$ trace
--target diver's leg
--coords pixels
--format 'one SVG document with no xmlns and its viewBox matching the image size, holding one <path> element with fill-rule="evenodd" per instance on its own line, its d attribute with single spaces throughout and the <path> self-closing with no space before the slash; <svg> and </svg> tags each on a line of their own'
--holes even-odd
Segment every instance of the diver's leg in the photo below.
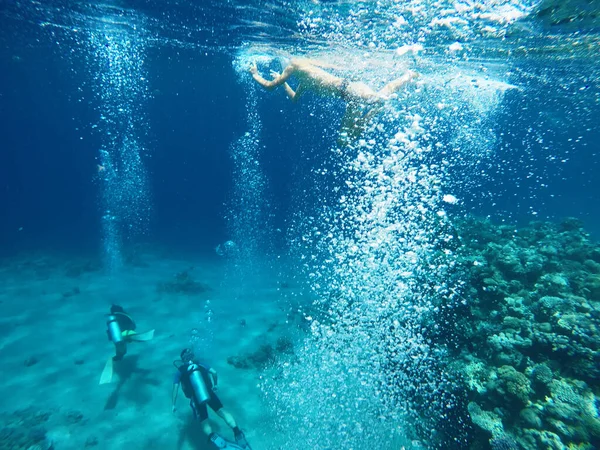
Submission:
<svg viewBox="0 0 600 450">
<path fill-rule="evenodd" d="M 413 71 L 408 71 L 406 74 L 399 78 L 390 82 L 381 89 L 377 94 L 381 97 L 386 98 L 393 94 L 402 87 L 411 81 L 419 75 Z"/>
<path fill-rule="evenodd" d="M 226 448 L 227 444 L 218 434 L 214 433 L 211 425 L 208 419 L 208 411 L 207 407 L 205 403 L 198 405 L 192 400 L 191 404 L 193 409 L 195 418 L 199 420 L 202 431 L 207 438 L 208 442 L 213 444 L 214 448 Z"/>
<path fill-rule="evenodd" d="M 121 361 L 127 352 L 126 343 L 125 341 L 121 341 L 115 344 L 116 355 L 113 358 L 114 361 Z"/>
<path fill-rule="evenodd" d="M 238 427 L 234 418 L 228 411 L 222 407 L 215 412 L 232 428 L 236 442 L 240 447 L 245 448 L 249 448 L 249 446 L 245 436 L 244 432 Z"/>
<path fill-rule="evenodd" d="M 190 399 L 190 406 L 193 412 L 194 419 L 197 419 L 200 423 L 203 432 L 208 436 L 212 433 L 212 428 L 208 420 L 208 412 L 207 408 L 205 404 L 198 405 L 194 399 Z"/>
<path fill-rule="evenodd" d="M 237 428 L 237 424 L 233 416 L 226 410 L 222 407 L 215 412 L 226 422 L 229 427 L 233 429 Z"/>
<path fill-rule="evenodd" d="M 211 435 L 213 432 L 212 428 L 207 418 L 201 422 L 201 427 L 203 432 L 207 437 Z"/>
<path fill-rule="evenodd" d="M 217 394 L 212 390 L 210 393 L 210 398 L 207 403 L 216 414 L 218 415 L 232 428 L 236 427 L 235 421 L 231 415 L 224 410 L 223 405 Z M 227 417 L 229 415 L 230 419 Z M 231 423 L 232 420 L 233 426 Z M 225 411 L 225 413 L 222 412 Z"/>
</svg>

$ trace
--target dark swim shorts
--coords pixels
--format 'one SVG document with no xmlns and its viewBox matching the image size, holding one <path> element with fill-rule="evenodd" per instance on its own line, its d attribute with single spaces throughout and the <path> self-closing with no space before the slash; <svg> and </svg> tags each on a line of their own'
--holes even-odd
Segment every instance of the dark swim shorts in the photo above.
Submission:
<svg viewBox="0 0 600 450">
<path fill-rule="evenodd" d="M 224 406 L 218 397 L 215 392 L 210 392 L 210 399 L 206 402 L 200 405 L 196 402 L 194 398 L 191 399 L 190 405 L 194 413 L 194 417 L 199 419 L 200 423 L 208 418 L 208 414 L 207 403 L 211 408 L 212 410 L 216 412 Z"/>
</svg>

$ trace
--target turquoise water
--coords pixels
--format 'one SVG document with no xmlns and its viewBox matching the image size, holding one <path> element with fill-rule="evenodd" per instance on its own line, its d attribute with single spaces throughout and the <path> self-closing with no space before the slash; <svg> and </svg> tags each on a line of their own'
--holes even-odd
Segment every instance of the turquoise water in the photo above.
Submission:
<svg viewBox="0 0 600 450">
<path fill-rule="evenodd" d="M 600 291 L 598 119 L 600 113 L 599 6 L 592 2 L 267 1 L 169 2 L 2 2 L 0 13 L 0 116 L 3 144 L 0 153 L 2 356 L 3 371 L 0 448 L 209 449 L 206 435 L 182 394 L 172 410 L 173 365 L 184 347 L 190 347 L 219 374 L 218 395 L 254 449 L 599 449 L 600 423 L 597 409 Z M 248 72 L 253 63 L 266 80 L 282 72 L 293 58 L 305 58 L 337 80 L 331 96 L 314 86 L 292 103 L 281 88 L 266 91 Z M 100 383 L 116 347 L 106 339 L 106 317 L 112 304 L 122 305 L 136 322 L 138 332 L 155 331 L 151 340 L 129 343 L 124 360 L 112 362 L 113 376 Z M 349 101 L 358 85 L 376 90 L 414 70 L 416 77 L 377 105 Z M 231 428 L 211 411 L 211 430 L 233 440 Z M 302 80 L 296 74 L 287 81 L 296 92 Z"/>
</svg>

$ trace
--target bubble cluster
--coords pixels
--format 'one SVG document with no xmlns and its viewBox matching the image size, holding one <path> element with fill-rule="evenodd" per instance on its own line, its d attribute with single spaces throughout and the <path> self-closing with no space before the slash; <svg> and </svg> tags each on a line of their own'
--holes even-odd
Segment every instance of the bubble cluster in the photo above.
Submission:
<svg viewBox="0 0 600 450">
<path fill-rule="evenodd" d="M 455 334 L 454 319 L 465 305 L 464 293 L 466 282 L 457 265 L 456 249 L 461 245 L 453 228 L 453 218 L 464 215 L 464 201 L 477 190 L 494 155 L 497 137 L 492 124 L 507 92 L 519 89 L 508 81 L 506 65 L 466 61 L 455 56 L 465 49 L 456 39 L 476 29 L 458 20 L 437 24 L 433 10 L 424 11 L 425 3 L 380 2 L 395 8 L 416 8 L 410 17 L 420 28 L 411 41 L 397 38 L 409 19 L 408 13 L 396 17 L 397 26 L 381 27 L 379 22 L 388 18 L 391 10 L 369 11 L 376 3 L 362 3 L 340 20 L 307 15 L 307 33 L 354 46 L 360 50 L 340 49 L 333 55 L 321 49 L 319 59 L 344 63 L 343 75 L 377 86 L 403 71 L 413 62 L 421 75 L 414 85 L 399 93 L 358 139 L 331 150 L 333 162 L 329 167 L 315 168 L 315 174 L 335 173 L 335 177 L 321 177 L 330 185 L 318 187 L 324 193 L 319 213 L 302 219 L 303 235 L 291 241 L 299 251 L 316 300 L 306 318 L 310 330 L 295 359 L 282 359 L 274 376 L 264 376 L 262 387 L 269 404 L 277 416 L 282 436 L 299 444 L 295 448 L 322 448 L 343 446 L 352 449 L 385 448 L 465 448 L 467 435 L 463 401 L 451 363 Z M 448 28 L 443 61 L 427 52 L 440 54 L 440 32 L 435 39 L 423 27 L 425 22 L 427 29 Z M 388 52 L 400 43 L 407 46 L 401 52 Z M 368 18 L 373 27 L 357 26 Z M 485 10 L 479 10 L 477 21 L 494 19 L 481 17 Z M 470 12 L 453 10 L 461 18 Z"/>
<path fill-rule="evenodd" d="M 451 327 L 446 318 L 453 316 L 462 286 L 453 272 L 453 248 L 457 245 L 445 210 L 451 194 L 444 191 L 445 166 L 425 163 L 432 151 L 422 119 L 411 114 L 404 114 L 404 128 L 389 136 L 386 129 L 398 124 L 398 120 L 382 121 L 352 148 L 340 154 L 340 189 L 336 204 L 330 205 L 315 222 L 312 234 L 303 238 L 308 251 L 315 255 L 307 264 L 315 295 L 319 298 L 315 307 L 321 312 L 310 319 L 310 337 L 305 341 L 297 362 L 282 364 L 283 377 L 275 382 L 267 381 L 264 386 L 280 416 L 292 421 L 291 428 L 305 430 L 304 445 L 334 445 L 342 439 L 354 448 L 369 448 L 369 441 L 386 435 L 427 440 L 430 449 L 441 441 L 434 417 L 447 417 L 457 405 L 448 387 L 453 381 L 443 366 L 447 349 L 446 334 Z"/>
<path fill-rule="evenodd" d="M 146 229 L 151 208 L 147 174 L 143 161 L 144 149 L 142 143 L 148 124 L 144 112 L 145 101 L 148 97 L 148 89 L 144 66 L 144 45 L 141 39 L 122 30 L 113 29 L 107 24 L 104 30 L 90 30 L 88 43 L 89 49 L 88 64 L 94 76 L 94 89 L 98 101 L 97 108 L 99 119 L 95 130 L 102 135 L 103 145 L 99 153 L 99 167 L 98 176 L 101 182 L 101 207 L 103 211 L 102 222 L 104 234 L 104 250 L 109 268 L 116 269 L 122 264 L 121 251 L 123 240 Z"/>
<path fill-rule="evenodd" d="M 233 163 L 233 187 L 228 207 L 227 220 L 229 235 L 235 244 L 235 252 L 229 252 L 239 270 L 246 272 L 252 272 L 252 265 L 257 264 L 261 254 L 269 252 L 271 232 L 267 180 L 261 165 L 260 152 L 262 148 L 261 139 L 262 122 L 257 111 L 257 95 L 254 85 L 249 78 L 247 71 L 249 62 L 237 58 L 234 62 L 234 67 L 247 86 L 245 108 L 247 115 L 246 123 L 249 129 L 231 145 L 230 152 Z"/>
</svg>

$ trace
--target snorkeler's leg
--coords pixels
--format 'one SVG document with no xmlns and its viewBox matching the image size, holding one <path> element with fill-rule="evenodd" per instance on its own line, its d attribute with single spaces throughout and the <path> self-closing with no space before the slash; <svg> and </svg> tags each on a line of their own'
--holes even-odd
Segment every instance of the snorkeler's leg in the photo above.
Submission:
<svg viewBox="0 0 600 450">
<path fill-rule="evenodd" d="M 341 147 L 351 144 L 364 132 L 367 124 L 366 116 L 363 109 L 358 105 L 350 101 L 346 106 L 346 110 L 341 122 L 340 129 L 340 135 L 338 139 L 338 145 Z M 369 120 L 371 116 L 367 113 Z"/>
<path fill-rule="evenodd" d="M 381 97 L 386 98 L 393 94 L 402 87 L 410 82 L 419 75 L 413 71 L 409 71 L 401 77 L 390 82 L 381 89 L 377 94 Z"/>
</svg>

